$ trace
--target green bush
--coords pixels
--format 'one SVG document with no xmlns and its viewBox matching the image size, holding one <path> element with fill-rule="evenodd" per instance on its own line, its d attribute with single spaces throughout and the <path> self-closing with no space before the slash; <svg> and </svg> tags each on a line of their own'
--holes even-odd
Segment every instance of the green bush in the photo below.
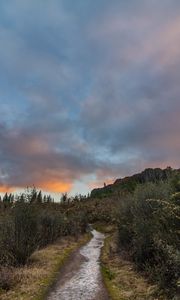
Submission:
<svg viewBox="0 0 180 300">
<path fill-rule="evenodd" d="M 166 182 L 152 183 L 142 184 L 137 187 L 133 195 L 128 196 L 121 204 L 118 219 L 118 229 L 119 247 L 127 250 L 139 269 L 145 271 L 153 281 L 159 284 L 159 287 L 165 290 L 172 298 L 177 293 L 178 285 L 178 281 L 180 277 L 180 266 L 179 223 L 180 217 L 179 194 L 177 191 L 177 184 L 172 183 L 172 179 L 170 179 Z"/>
<path fill-rule="evenodd" d="M 1 238 L 2 243 L 0 249 L 0 260 L 3 264 L 18 265 L 24 265 L 27 260 L 37 247 L 37 228 L 38 230 L 37 221 L 37 215 L 34 208 L 31 205 L 23 203 L 17 203 L 13 210 L 10 220 L 2 225 L 1 235 L 2 239 Z"/>
<path fill-rule="evenodd" d="M 126 249 L 126 250 L 130 250 L 132 246 L 133 234 L 134 234 L 133 229 L 134 231 L 132 219 L 133 221 L 133 215 L 132 211 L 133 211 L 134 202 L 131 196 L 129 197 L 124 198 L 126 199 L 121 199 L 121 201 L 119 205 L 119 213 L 117 216 L 118 229 L 119 245 Z"/>
<path fill-rule="evenodd" d="M 65 205 L 60 203 L 58 204 L 51 201 L 47 202 L 42 202 L 43 198 L 41 192 L 37 193 L 35 189 L 30 190 L 16 199 L 19 200 L 9 207 L 6 208 L 6 214 L 2 217 L 0 217 L 0 265 L 7 266 L 17 266 L 26 264 L 30 256 L 36 249 L 47 245 L 54 242 L 58 238 L 67 235 L 72 235 L 76 236 L 86 231 L 87 225 L 87 221 L 86 214 L 82 212 L 73 210 L 70 202 Z"/>
<path fill-rule="evenodd" d="M 38 219 L 38 227 L 39 241 L 39 245 L 42 247 L 54 242 L 59 236 L 63 235 L 64 227 L 64 222 L 62 217 L 60 213 L 53 212 L 43 211 L 40 215 Z"/>
<path fill-rule="evenodd" d="M 178 250 L 164 242 L 165 241 L 157 240 L 155 244 L 156 255 L 153 267 L 153 277 L 154 281 L 158 282 L 160 287 L 164 290 L 167 290 L 167 293 L 171 294 L 177 290 L 178 285 L 178 281 L 180 277 L 180 253 Z"/>
</svg>

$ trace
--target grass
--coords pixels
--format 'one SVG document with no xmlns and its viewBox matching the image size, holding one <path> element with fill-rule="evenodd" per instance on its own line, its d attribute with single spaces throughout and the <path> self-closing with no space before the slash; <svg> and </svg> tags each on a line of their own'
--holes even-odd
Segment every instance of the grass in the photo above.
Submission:
<svg viewBox="0 0 180 300">
<path fill-rule="evenodd" d="M 99 222 L 95 222 L 97 223 L 93 224 L 93 228 L 96 229 L 96 230 L 101 232 L 105 234 L 112 234 L 115 230 L 115 226 L 114 224 L 110 224 Z"/>
<path fill-rule="evenodd" d="M 0 299 L 3 300 L 44 300 L 50 288 L 56 280 L 56 279 L 61 268 L 64 264 L 72 252 L 79 247 L 84 244 L 90 239 L 90 235 L 86 234 L 77 240 L 71 237 L 61 239 L 54 244 L 50 245 L 45 248 L 35 252 L 31 257 L 29 264 L 25 267 L 13 269 L 13 276 L 15 279 L 15 283 L 12 288 L 8 291 L 0 290 Z"/>
<path fill-rule="evenodd" d="M 167 299 L 164 296 L 158 297 L 156 292 L 157 290 L 156 286 L 152 285 L 140 274 L 136 271 L 132 262 L 128 261 L 128 259 L 124 257 L 119 253 L 117 253 L 115 239 L 117 234 L 111 233 L 106 237 L 104 246 L 102 250 L 101 259 L 101 269 L 105 285 L 107 289 L 112 300 L 163 300 Z"/>
</svg>

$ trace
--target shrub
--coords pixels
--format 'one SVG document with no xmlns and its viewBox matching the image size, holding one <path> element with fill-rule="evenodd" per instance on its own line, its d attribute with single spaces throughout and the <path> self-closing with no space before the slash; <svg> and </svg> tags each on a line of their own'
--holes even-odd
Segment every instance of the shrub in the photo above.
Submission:
<svg viewBox="0 0 180 300">
<path fill-rule="evenodd" d="M 7 217 L 0 218 L 0 265 L 9 266 L 17 266 L 26 264 L 30 256 L 37 248 L 42 247 L 54 242 L 58 238 L 62 236 L 69 235 L 77 236 L 77 235 L 85 232 L 87 227 L 87 220 L 86 215 L 82 212 L 71 211 L 67 206 L 63 209 L 64 213 L 62 213 L 62 204 L 47 203 L 43 203 L 31 200 L 30 196 L 25 195 L 28 201 L 18 201 L 8 210 Z"/>
<path fill-rule="evenodd" d="M 11 268 L 3 267 L 1 265 L 0 270 L 0 289 L 2 289 L 8 291 L 14 284 L 14 276 L 13 272 Z"/>
<path fill-rule="evenodd" d="M 170 193 L 174 193 L 174 188 L 170 180 L 168 182 L 150 183 L 138 186 L 133 195 L 131 195 L 121 203 L 118 221 L 118 229 L 119 245 L 129 251 L 131 256 L 140 270 L 146 271 L 152 280 L 159 283 L 160 288 L 166 289 L 167 293 L 173 297 L 176 293 L 178 288 L 178 279 L 180 275 L 179 229 L 180 209 L 178 199 L 179 201 L 179 192 L 176 192 L 172 197 Z"/>
<path fill-rule="evenodd" d="M 3 264 L 8 265 L 8 264 L 13 265 L 24 265 L 27 261 L 30 256 L 35 250 L 37 247 L 37 215 L 33 206 L 23 203 L 17 203 L 13 210 L 12 215 L 9 221 L 4 223 L 2 226 L 1 235 L 2 237 L 0 251 L 0 260 Z"/>
<path fill-rule="evenodd" d="M 180 255 L 179 251 L 178 251 L 171 246 L 167 245 L 164 241 L 158 239 L 155 243 L 155 248 L 154 263 L 153 265 L 147 264 L 145 268 L 152 280 L 159 284 L 160 288 L 164 290 L 166 290 L 167 294 L 171 295 L 176 293 L 178 286 L 178 281 L 180 277 Z"/>
<path fill-rule="evenodd" d="M 132 213 L 134 202 L 131 196 L 129 197 L 127 197 L 120 202 L 119 209 L 119 213 L 117 216 L 118 229 L 119 245 L 128 250 L 130 250 L 132 246 L 133 232 L 133 215 Z"/>
<path fill-rule="evenodd" d="M 38 232 L 39 238 L 38 236 L 39 241 L 39 245 L 42 247 L 45 246 L 50 243 L 53 243 L 59 236 L 63 235 L 64 227 L 64 222 L 62 217 L 60 213 L 44 211 L 44 212 L 41 213 L 38 220 Z"/>
</svg>

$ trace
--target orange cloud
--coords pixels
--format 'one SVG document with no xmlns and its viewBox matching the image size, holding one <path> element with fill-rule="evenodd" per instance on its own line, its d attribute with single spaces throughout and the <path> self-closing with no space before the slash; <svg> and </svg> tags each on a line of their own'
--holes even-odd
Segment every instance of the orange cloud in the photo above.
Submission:
<svg viewBox="0 0 180 300">
<path fill-rule="evenodd" d="M 57 181 L 49 181 L 45 182 L 42 182 L 38 184 L 38 187 L 46 191 L 51 192 L 61 193 L 70 192 L 72 188 L 72 183 L 69 183 Z"/>
<path fill-rule="evenodd" d="M 36 187 L 39 189 L 41 189 L 44 191 L 48 192 L 61 193 L 70 192 L 72 188 L 72 183 L 66 182 L 55 181 L 57 180 L 53 181 L 47 181 L 36 183 L 35 186 Z M 18 189 L 23 189 L 26 187 L 24 186 L 11 187 L 6 185 L 1 184 L 0 187 L 0 193 L 11 193 Z M 30 185 L 26 184 L 28 185 L 26 186 L 32 186 Z"/>
<path fill-rule="evenodd" d="M 15 189 L 15 188 L 3 185 L 0 185 L 0 193 L 7 193 L 5 192 L 9 193 L 12 193 Z"/>
</svg>

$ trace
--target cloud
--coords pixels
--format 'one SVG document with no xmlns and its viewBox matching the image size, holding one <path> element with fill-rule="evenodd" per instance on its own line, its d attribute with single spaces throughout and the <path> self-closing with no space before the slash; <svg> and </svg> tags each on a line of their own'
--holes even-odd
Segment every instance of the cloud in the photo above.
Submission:
<svg viewBox="0 0 180 300">
<path fill-rule="evenodd" d="M 103 182 L 138 171 L 145 167 L 171 165 L 179 168 L 179 158 L 180 144 L 179 140 L 180 124 L 179 118 L 180 108 L 180 89 L 179 85 L 180 73 L 179 53 L 180 41 L 179 36 L 180 20 L 179 16 L 180 6 L 179 1 L 141 1 L 111 1 L 97 0 L 95 4 L 90 1 L 41 1 L 7 0 L 0 3 L 0 37 L 2 44 L 0 51 L 0 110 L 1 114 L 0 135 L 0 184 L 2 191 L 11 188 L 20 188 L 30 185 L 36 185 L 46 190 L 60 192 L 74 190 L 83 183 L 89 188 L 89 182 Z"/>
</svg>

